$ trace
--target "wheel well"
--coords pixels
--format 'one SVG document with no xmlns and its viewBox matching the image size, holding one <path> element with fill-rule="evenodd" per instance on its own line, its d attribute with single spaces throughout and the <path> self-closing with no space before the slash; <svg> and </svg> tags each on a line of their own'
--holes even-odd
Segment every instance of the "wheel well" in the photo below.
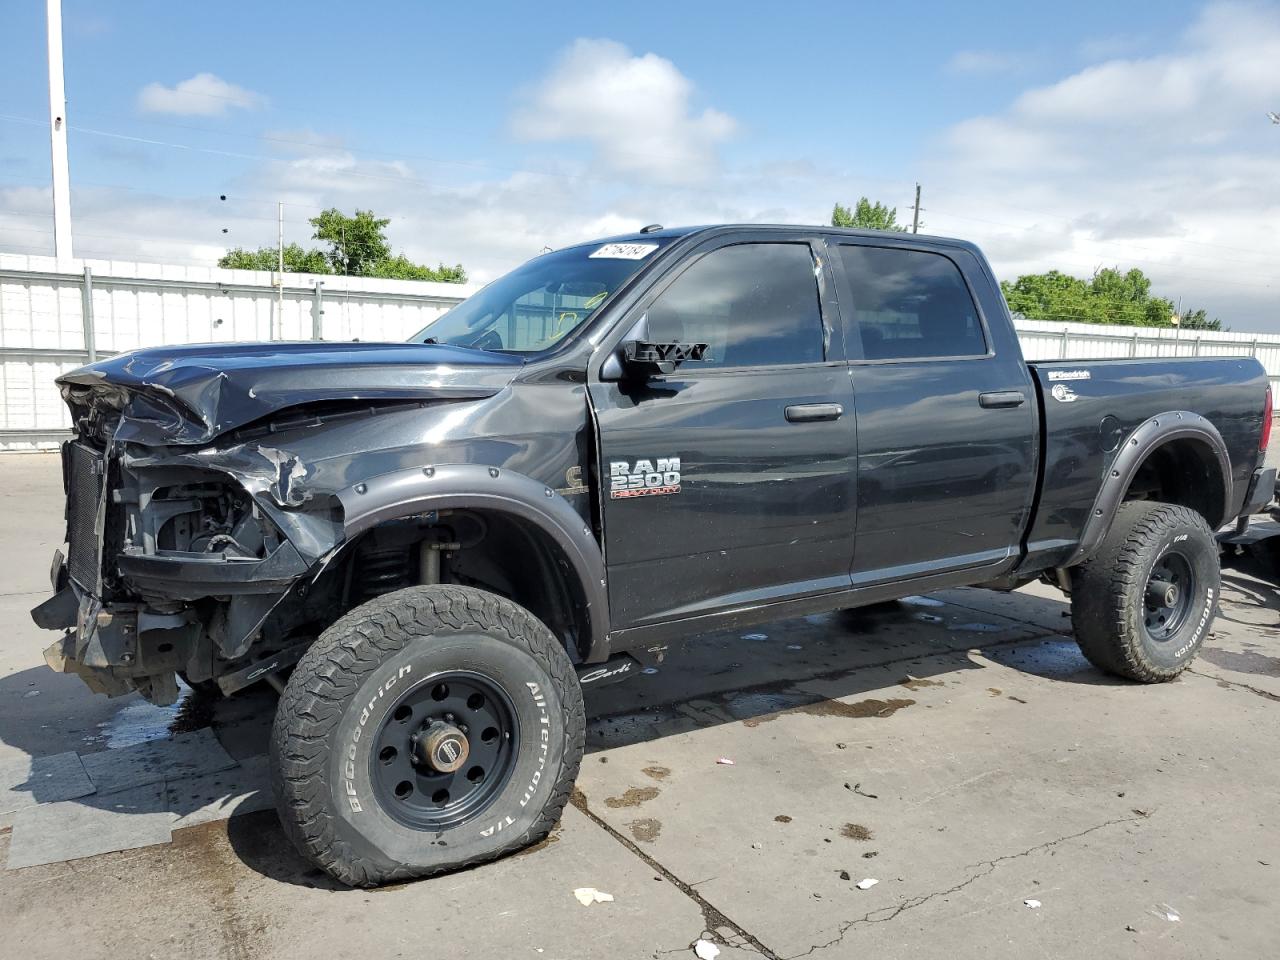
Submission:
<svg viewBox="0 0 1280 960">
<path fill-rule="evenodd" d="M 1212 529 L 1218 526 L 1226 519 L 1221 516 L 1226 493 L 1226 481 L 1214 451 L 1206 442 L 1190 438 L 1179 438 L 1162 444 L 1151 451 L 1135 473 L 1123 497 L 1123 501 L 1144 500 L 1178 504 L 1195 510 L 1205 518 Z"/>
<path fill-rule="evenodd" d="M 332 572 L 334 583 L 340 583 L 343 612 L 383 593 L 426 582 L 452 583 L 476 587 L 509 598 L 537 617 L 560 640 L 575 663 L 584 657 L 592 639 L 585 591 L 563 550 L 549 534 L 527 520 L 501 511 L 476 509 L 444 510 L 424 515 L 385 521 L 365 531 L 343 550 L 343 560 Z"/>
</svg>

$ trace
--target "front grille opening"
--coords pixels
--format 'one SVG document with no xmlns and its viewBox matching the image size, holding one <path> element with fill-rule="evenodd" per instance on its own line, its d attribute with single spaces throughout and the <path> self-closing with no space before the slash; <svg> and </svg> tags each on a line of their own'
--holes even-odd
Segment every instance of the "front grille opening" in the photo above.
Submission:
<svg viewBox="0 0 1280 960">
<path fill-rule="evenodd" d="M 100 546 L 97 525 L 98 511 L 104 479 L 104 463 L 101 453 L 82 443 L 71 442 L 68 452 L 67 504 L 68 573 L 82 587 L 96 594 L 101 591 Z"/>
</svg>

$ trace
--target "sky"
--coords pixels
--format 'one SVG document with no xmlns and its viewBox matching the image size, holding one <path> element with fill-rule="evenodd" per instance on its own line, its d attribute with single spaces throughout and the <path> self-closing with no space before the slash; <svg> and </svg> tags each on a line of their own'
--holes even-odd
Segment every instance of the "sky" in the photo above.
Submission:
<svg viewBox="0 0 1280 960">
<path fill-rule="evenodd" d="M 828 222 L 832 205 L 866 196 L 894 207 L 909 222 L 915 183 L 922 187 L 922 231 L 979 242 L 1001 280 L 1054 268 L 1086 278 L 1102 266 L 1139 267 L 1184 310 L 1203 308 L 1233 330 L 1280 331 L 1280 129 L 1266 114 L 1280 109 L 1280 3 L 1081 0 L 1065 6 L 1019 2 L 778 4 L 753 2 L 517 3 L 346 2 L 181 4 L 137 0 L 123 5 L 63 0 L 75 254 L 86 257 L 212 265 L 228 246 L 275 245 L 277 201 L 285 202 L 285 241 L 308 244 L 311 216 L 330 206 L 388 216 L 393 246 L 420 262 L 462 263 L 474 279 L 487 281 L 543 250 L 658 223 Z M 0 23 L 0 252 L 53 253 L 44 3 L 10 0 Z"/>
</svg>

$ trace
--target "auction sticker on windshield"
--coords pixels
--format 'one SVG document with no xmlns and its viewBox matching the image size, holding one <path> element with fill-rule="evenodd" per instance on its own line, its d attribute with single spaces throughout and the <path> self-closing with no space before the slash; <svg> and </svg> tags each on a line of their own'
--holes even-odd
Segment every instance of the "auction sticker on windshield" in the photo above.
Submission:
<svg viewBox="0 0 1280 960">
<path fill-rule="evenodd" d="M 643 259 L 659 248 L 657 243 L 609 243 L 603 245 L 588 256 L 592 258 L 602 258 L 638 260 Z"/>
</svg>

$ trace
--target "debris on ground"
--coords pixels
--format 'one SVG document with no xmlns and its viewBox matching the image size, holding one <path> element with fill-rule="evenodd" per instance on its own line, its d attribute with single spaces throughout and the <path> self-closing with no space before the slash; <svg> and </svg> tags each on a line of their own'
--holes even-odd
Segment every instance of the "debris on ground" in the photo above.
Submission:
<svg viewBox="0 0 1280 960">
<path fill-rule="evenodd" d="M 717 764 L 724 765 L 735 765 L 735 761 L 733 759 L 726 757 L 719 757 L 716 762 Z"/>
<path fill-rule="evenodd" d="M 1168 904 L 1161 903 L 1156 905 L 1154 912 L 1156 916 L 1160 917 L 1170 922 L 1180 922 L 1182 918 L 1177 910 Z"/>
<path fill-rule="evenodd" d="M 762 849 L 762 844 L 758 842 L 752 843 L 752 848 L 757 850 Z"/>
<path fill-rule="evenodd" d="M 768 635 L 763 633 L 750 633 L 742 635 L 741 639 L 748 641 L 762 641 L 768 639 Z"/>
<path fill-rule="evenodd" d="M 872 832 L 866 827 L 862 825 L 853 823 L 846 823 L 841 829 L 841 835 L 846 838 L 861 841 L 870 841 L 873 837 Z"/>
<path fill-rule="evenodd" d="M 867 890 L 879 883 L 878 879 L 872 878 L 867 878 L 860 881 L 856 885 L 856 887 L 861 890 Z"/>
<path fill-rule="evenodd" d="M 868 851 L 864 853 L 863 852 L 862 857 L 866 859 L 870 859 L 875 857 L 878 855 L 878 851 Z"/>
<path fill-rule="evenodd" d="M 838 742 L 835 744 L 837 748 L 842 750 L 847 748 L 847 744 L 843 742 Z"/>
<path fill-rule="evenodd" d="M 654 675 L 658 673 L 660 669 L 653 667 L 646 667 L 641 670 L 641 674 L 648 675 Z"/>
<path fill-rule="evenodd" d="M 791 650 L 799 650 L 803 649 L 802 645 L 796 644 L 790 644 L 785 648 Z"/>
<path fill-rule="evenodd" d="M 844 881 L 848 881 L 851 880 L 851 876 L 847 870 L 840 870 L 839 873 L 839 878 Z"/>
<path fill-rule="evenodd" d="M 714 960 L 719 955 L 720 951 L 719 947 L 710 941 L 699 938 L 694 945 L 694 953 L 701 960 Z"/>
<path fill-rule="evenodd" d="M 851 785 L 847 782 L 844 784 L 845 788 L 858 795 L 872 799 L 878 799 L 878 795 L 872 794 L 862 790 L 860 782 Z"/>
<path fill-rule="evenodd" d="M 1039 909 L 1042 905 L 1041 901 L 1036 899 L 1024 899 L 1024 904 L 1031 909 Z"/>
<path fill-rule="evenodd" d="M 784 814 L 781 814 L 774 817 L 774 821 L 780 823 L 786 824 L 792 822 L 792 817 Z"/>
<path fill-rule="evenodd" d="M 610 902 L 614 900 L 614 896 L 592 887 L 577 888 L 573 891 L 575 898 L 584 906 L 588 906 L 593 903 L 602 902 Z"/>
</svg>

